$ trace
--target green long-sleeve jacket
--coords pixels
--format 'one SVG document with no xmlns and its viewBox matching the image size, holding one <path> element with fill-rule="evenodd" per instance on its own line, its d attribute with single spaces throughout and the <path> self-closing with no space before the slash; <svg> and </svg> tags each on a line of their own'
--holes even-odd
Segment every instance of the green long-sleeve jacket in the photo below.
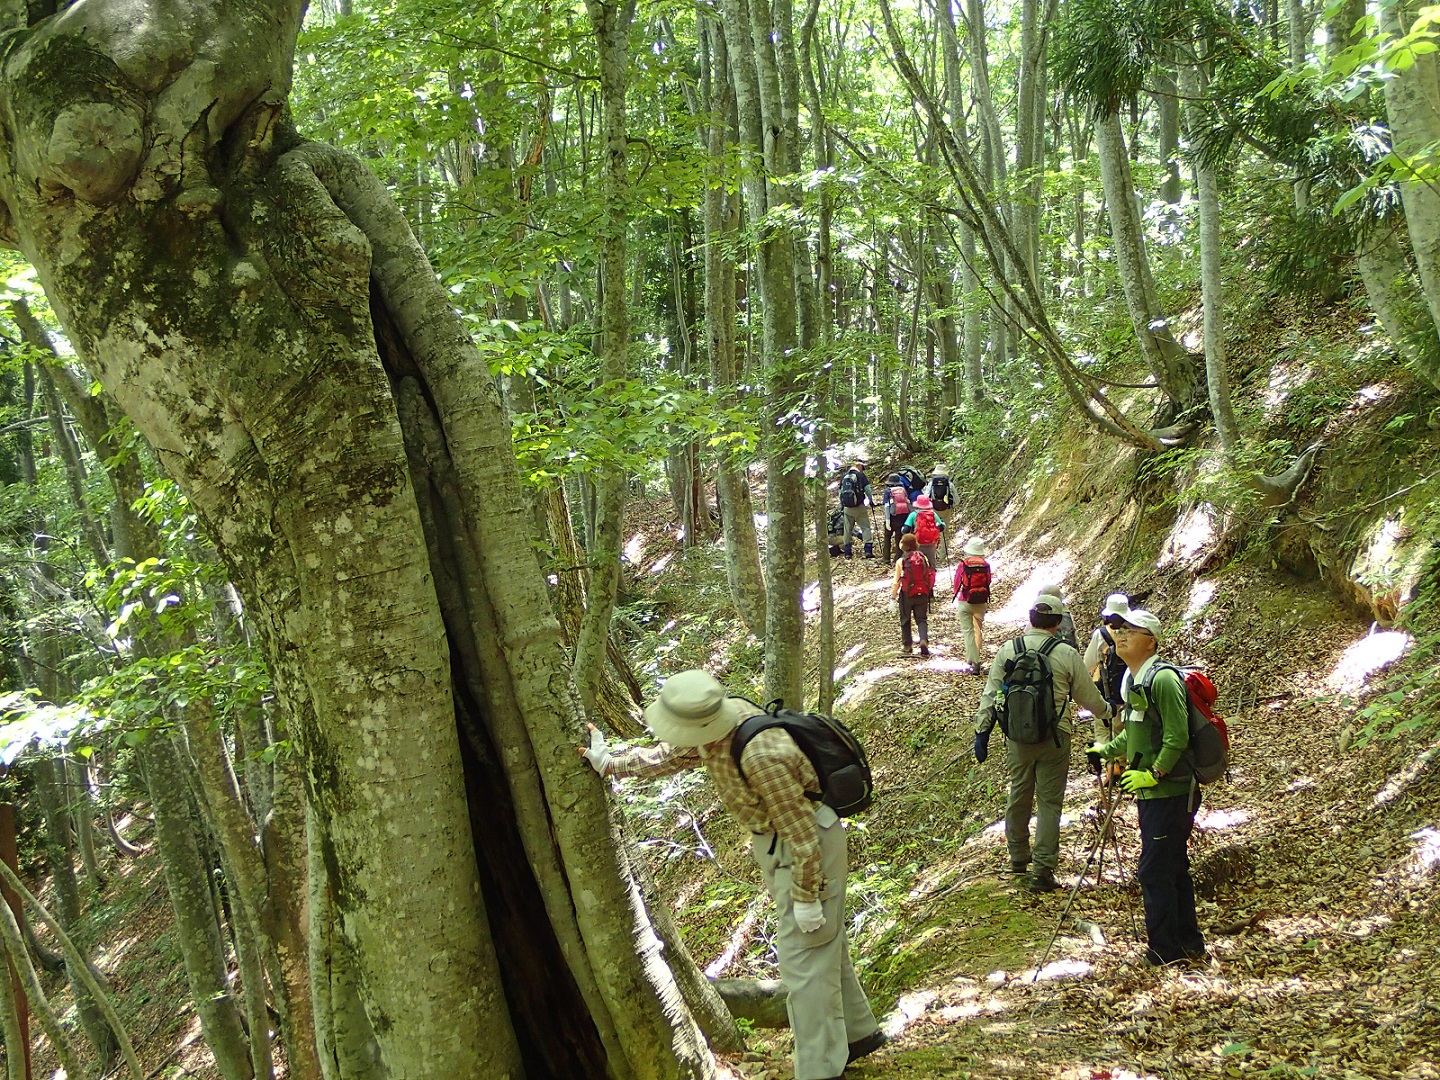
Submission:
<svg viewBox="0 0 1440 1080">
<path fill-rule="evenodd" d="M 1157 658 L 1153 655 L 1144 662 L 1138 672 L 1127 672 L 1122 685 L 1124 729 L 1101 748 L 1101 755 L 1109 759 L 1123 759 L 1129 767 L 1138 756 L 1140 769 L 1155 772 L 1160 781 L 1157 785 L 1137 791 L 1137 798 L 1148 799 L 1187 795 L 1190 790 L 1190 778 L 1166 779 L 1188 746 L 1189 736 L 1188 709 L 1185 686 L 1175 671 L 1165 667 L 1156 673 L 1148 691 L 1162 722 L 1162 740 L 1158 755 L 1154 749 L 1150 703 L 1143 685 Z"/>
</svg>

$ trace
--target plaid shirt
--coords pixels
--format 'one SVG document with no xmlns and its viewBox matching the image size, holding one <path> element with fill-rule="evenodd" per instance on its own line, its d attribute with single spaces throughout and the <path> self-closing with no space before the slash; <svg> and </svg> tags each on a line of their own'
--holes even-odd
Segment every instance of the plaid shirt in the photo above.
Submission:
<svg viewBox="0 0 1440 1080">
<path fill-rule="evenodd" d="M 661 777 L 703 765 L 707 770 L 724 805 L 743 826 L 755 834 L 777 833 L 793 857 L 791 894 L 793 901 L 818 901 L 825 886 L 814 803 L 804 792 L 822 790 L 814 767 L 789 734 L 780 728 L 769 728 L 754 736 L 746 745 L 742 757 L 746 778 L 741 777 L 732 757 L 733 730 L 715 742 L 696 748 L 675 748 L 663 743 L 653 748 L 632 748 L 613 754 L 604 774 L 610 777 Z"/>
</svg>

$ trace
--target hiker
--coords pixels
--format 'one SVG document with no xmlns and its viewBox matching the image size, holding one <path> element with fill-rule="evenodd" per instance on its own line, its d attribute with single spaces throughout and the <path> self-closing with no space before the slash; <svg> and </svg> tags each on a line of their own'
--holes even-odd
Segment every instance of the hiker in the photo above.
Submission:
<svg viewBox="0 0 1440 1080">
<path fill-rule="evenodd" d="M 990 598 L 991 568 L 985 557 L 985 543 L 978 537 L 971 537 L 964 546 L 962 559 L 956 566 L 952 590 L 953 594 L 952 603 L 958 610 L 967 664 L 971 673 L 979 673 L 984 648 L 983 622 Z"/>
<path fill-rule="evenodd" d="M 714 677 L 698 669 L 673 674 L 643 715 L 660 746 L 649 749 L 613 747 L 590 725 L 590 746 L 579 750 L 602 777 L 661 777 L 704 765 L 725 808 L 752 834 L 751 851 L 777 908 L 776 946 L 780 975 L 788 990 L 787 1009 L 794 1038 L 793 1064 L 796 1080 L 841 1080 L 846 1065 L 876 1050 L 886 1042 L 852 967 L 844 917 L 848 849 L 845 831 L 834 809 L 817 800 L 822 786 L 810 760 L 784 728 L 770 727 L 754 735 L 742 751 L 743 778 L 730 751 L 736 726 L 763 710 L 743 698 L 731 697 Z"/>
<path fill-rule="evenodd" d="M 827 526 L 828 533 L 827 538 L 830 556 L 835 557 L 843 554 L 843 544 L 852 543 L 855 535 L 860 535 L 858 527 L 854 522 L 848 522 L 849 534 L 846 534 L 847 524 L 846 507 L 833 507 L 828 515 Z"/>
<path fill-rule="evenodd" d="M 1124 790 L 1136 796 L 1141 848 L 1135 876 L 1141 885 L 1148 945 L 1144 959 L 1151 965 L 1207 962 L 1205 940 L 1198 926 L 1188 847 L 1201 792 L 1191 777 L 1169 778 L 1189 745 L 1189 708 L 1185 683 L 1176 670 L 1158 660 L 1161 620 L 1147 610 L 1128 609 L 1111 623 L 1111 632 L 1127 670 L 1123 680 L 1123 730 L 1111 739 L 1088 748 L 1104 759 L 1128 762 L 1119 782 Z M 1158 751 L 1153 738 L 1156 724 L 1162 726 Z"/>
<path fill-rule="evenodd" d="M 1123 593 L 1113 593 L 1106 597 L 1100 611 L 1101 625 L 1094 629 L 1083 656 L 1085 664 L 1102 695 L 1117 713 L 1122 702 L 1121 684 L 1127 666 L 1115 650 L 1115 640 L 1110 628 L 1118 620 L 1123 621 L 1123 617 L 1130 609 L 1128 596 Z M 1105 738 L 1118 733 L 1119 730 L 1105 734 Z"/>
<path fill-rule="evenodd" d="M 933 596 L 935 576 L 934 564 L 920 549 L 917 537 L 914 533 L 904 533 L 900 539 L 900 554 L 895 563 L 891 587 L 892 609 L 899 615 L 901 636 L 901 656 L 912 656 L 912 615 L 918 636 L 919 656 L 926 659 L 931 655 L 928 646 L 928 621 L 929 605 Z"/>
<path fill-rule="evenodd" d="M 929 562 L 932 568 L 939 568 L 938 549 L 944 527 L 944 523 L 938 517 L 931 498 L 925 495 L 920 495 L 914 500 L 913 509 L 902 526 L 902 533 L 914 533 L 920 549 Z"/>
<path fill-rule="evenodd" d="M 885 523 L 883 554 L 884 559 L 888 564 L 892 557 L 892 550 L 897 556 L 899 539 L 903 532 L 904 525 L 912 510 L 911 497 L 904 478 L 897 473 L 891 475 L 887 482 L 882 500 Z"/>
<path fill-rule="evenodd" d="M 853 533 L 858 530 L 862 539 L 864 558 L 873 558 L 873 542 L 870 518 L 870 510 L 875 504 L 870 484 L 865 472 L 868 462 L 865 458 L 857 456 L 850 469 L 843 474 L 839 482 L 839 502 L 851 527 L 844 532 L 842 551 L 845 558 L 853 558 Z"/>
<path fill-rule="evenodd" d="M 895 474 L 905 486 L 909 499 L 912 503 L 923 493 L 926 482 L 925 478 L 913 466 L 903 466 L 895 470 Z"/>
<path fill-rule="evenodd" d="M 1073 725 L 1066 708 L 1071 699 L 1098 716 L 1108 716 L 1109 708 L 1088 677 L 1079 653 L 1056 636 L 1066 606 L 1059 595 L 1042 592 L 1028 613 L 1031 629 L 1000 647 L 991 665 L 974 724 L 976 761 L 982 763 L 988 758 L 988 742 L 997 721 L 1005 732 L 1009 787 L 1004 823 L 1011 873 L 1025 875 L 1033 859 L 1035 870 L 1024 882 L 1031 892 L 1049 892 L 1057 888 L 1054 876 L 1058 863 L 1060 818 L 1068 775 Z M 1030 836 L 1032 808 L 1036 819 L 1033 849 Z"/>
<path fill-rule="evenodd" d="M 948 559 L 948 534 L 944 531 L 953 502 L 953 491 L 947 469 L 943 463 L 936 462 L 923 493 L 930 498 L 942 532 L 942 542 L 944 550 L 944 557 Z"/>
</svg>

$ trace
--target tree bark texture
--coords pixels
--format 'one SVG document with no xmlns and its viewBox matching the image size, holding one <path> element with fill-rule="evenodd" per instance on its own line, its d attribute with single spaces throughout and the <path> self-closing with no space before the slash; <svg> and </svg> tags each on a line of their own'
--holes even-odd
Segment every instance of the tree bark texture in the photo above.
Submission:
<svg viewBox="0 0 1440 1080">
<path fill-rule="evenodd" d="M 268 656 L 290 735 L 302 756 L 319 854 L 331 889 L 336 936 L 348 946 L 386 1080 L 539 1074 L 652 1078 L 708 1075 L 709 1058 L 653 942 L 634 943 L 639 897 L 610 841 L 602 785 L 575 752 L 582 713 L 525 523 L 529 508 L 497 509 L 487 495 L 519 485 L 505 414 L 482 362 L 385 187 L 353 159 L 300 139 L 284 111 L 301 3 L 136 3 L 79 5 L 9 41 L 0 89 L 7 152 L 0 164 L 0 234 L 32 260 L 72 343 L 186 492 L 225 560 Z"/>
<path fill-rule="evenodd" d="M 724 35 L 716 23 L 708 21 L 702 27 L 709 62 L 702 74 L 708 91 L 707 168 L 711 171 L 704 197 L 705 270 L 704 289 L 706 340 L 712 389 L 721 408 L 738 402 L 735 324 L 737 315 L 736 264 L 730 253 L 738 227 L 738 205 L 730 190 L 726 167 L 736 101 Z M 741 461 L 722 450 L 717 460 L 716 481 L 730 593 L 742 620 L 752 634 L 763 636 L 766 618 L 766 594 L 748 475 Z"/>
<path fill-rule="evenodd" d="M 1137 343 L 1144 362 L 1177 408 L 1187 407 L 1194 392 L 1195 374 L 1188 356 L 1172 336 L 1167 319 L 1160 306 L 1145 247 L 1142 226 L 1119 112 L 1109 112 L 1096 116 L 1094 128 L 1115 259 Z"/>
<path fill-rule="evenodd" d="M 1386 84 L 1385 101 L 1395 154 L 1407 159 L 1440 140 L 1440 53 L 1416 55 L 1411 68 L 1395 74 Z M 1402 183 L 1401 191 L 1410 238 L 1424 294 L 1433 322 L 1440 328 L 1440 192 L 1431 178 Z M 1420 5 L 1413 0 L 1405 0 L 1392 6 L 1383 4 L 1380 10 L 1381 28 L 1388 36 L 1399 36 L 1407 32 Z"/>
</svg>

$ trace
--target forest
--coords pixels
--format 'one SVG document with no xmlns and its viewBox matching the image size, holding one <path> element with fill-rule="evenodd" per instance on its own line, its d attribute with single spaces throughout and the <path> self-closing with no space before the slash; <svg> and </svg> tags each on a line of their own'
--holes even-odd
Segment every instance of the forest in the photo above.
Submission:
<svg viewBox="0 0 1440 1080">
<path fill-rule="evenodd" d="M 708 670 L 732 695 L 837 716 L 863 740 L 874 772 L 874 805 L 847 821 L 849 952 L 886 1040 L 846 1077 L 1440 1077 L 1440 529 L 1440 9 L 1408 0 L 592 0 L 570 5 L 424 0 L 0 0 L 0 895 L 0 1046 L 6 1078 L 805 1080 L 776 963 L 784 922 L 748 854 L 750 834 L 701 774 L 614 780 L 577 753 L 591 736 L 650 746 L 643 710 L 679 670 Z M 1094 782 L 1078 750 L 1069 764 L 1054 892 L 1029 892 L 1006 872 L 1005 765 L 971 754 L 985 671 L 1043 596 L 1063 594 L 1083 647 L 1115 592 L 1155 613 L 1160 656 L 1210 675 L 1232 738 L 1229 771 L 1205 790 L 1188 851 L 1208 954 L 1186 970 L 1146 966 L 1139 803 Z M 913 657 L 887 604 L 894 557 L 881 510 L 859 510 L 874 538 L 832 542 L 841 475 L 865 458 L 877 498 L 903 466 L 951 481 L 927 646 Z M 970 662 L 950 581 L 972 546 L 994 569 L 980 665 Z"/>
</svg>

